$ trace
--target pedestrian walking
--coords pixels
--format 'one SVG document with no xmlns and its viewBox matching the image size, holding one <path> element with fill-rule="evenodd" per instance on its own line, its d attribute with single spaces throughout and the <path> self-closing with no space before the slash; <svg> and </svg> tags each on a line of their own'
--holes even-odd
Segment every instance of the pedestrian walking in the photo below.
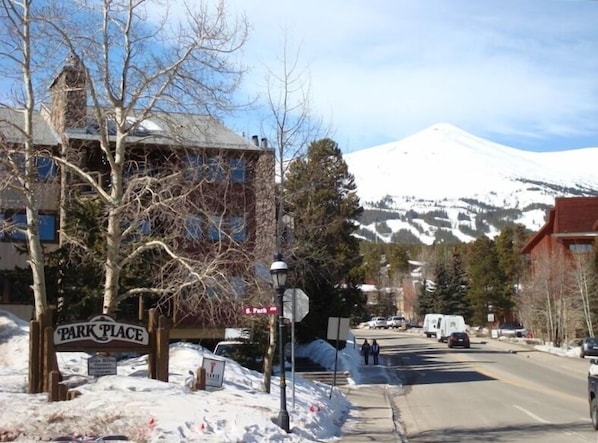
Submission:
<svg viewBox="0 0 598 443">
<path fill-rule="evenodd" d="M 378 361 L 379 353 L 380 350 L 379 345 L 376 340 L 377 339 L 374 339 L 370 347 L 374 365 L 378 365 Z"/>
<path fill-rule="evenodd" d="M 361 347 L 361 352 L 364 358 L 365 365 L 368 365 L 369 360 L 369 356 L 371 349 L 371 347 L 367 339 L 365 339 L 364 342 Z"/>
</svg>

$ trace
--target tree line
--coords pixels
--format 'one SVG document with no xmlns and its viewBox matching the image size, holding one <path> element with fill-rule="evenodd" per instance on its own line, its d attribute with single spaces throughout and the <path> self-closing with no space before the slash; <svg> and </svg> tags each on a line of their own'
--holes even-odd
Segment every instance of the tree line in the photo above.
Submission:
<svg viewBox="0 0 598 443">
<path fill-rule="evenodd" d="M 462 315 L 470 326 L 495 327 L 504 322 L 519 322 L 540 338 L 559 344 L 595 333 L 598 310 L 598 249 L 595 242 L 592 250 L 565 255 L 561 250 L 551 253 L 547 251 L 532 262 L 521 250 L 533 233 L 520 224 L 505 226 L 493 239 L 484 235 L 469 243 L 438 243 L 428 246 L 407 246 L 396 244 L 362 243 L 365 275 L 379 287 L 391 286 L 400 290 L 403 284 L 413 285 L 417 288 L 415 314 L 421 320 L 426 313 L 440 313 Z M 410 275 L 409 259 L 422 263 L 420 276 L 414 277 Z"/>
</svg>

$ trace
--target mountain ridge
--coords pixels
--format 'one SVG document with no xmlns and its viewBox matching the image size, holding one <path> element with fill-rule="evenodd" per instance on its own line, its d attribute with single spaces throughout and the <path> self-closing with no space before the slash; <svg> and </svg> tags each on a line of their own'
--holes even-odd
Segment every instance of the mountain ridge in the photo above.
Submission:
<svg viewBox="0 0 598 443">
<path fill-rule="evenodd" d="M 483 234 L 490 236 L 496 235 L 507 223 L 521 223 L 531 230 L 538 230 L 544 223 L 546 210 L 554 205 L 554 197 L 593 196 L 598 195 L 598 148 L 587 148 L 550 152 L 531 152 L 503 145 L 478 137 L 448 123 L 439 123 L 400 140 L 346 154 L 343 157 L 355 179 L 357 193 L 365 210 L 359 235 L 372 240 L 389 242 L 401 239 L 406 242 L 431 244 L 435 241 L 471 241 Z"/>
</svg>

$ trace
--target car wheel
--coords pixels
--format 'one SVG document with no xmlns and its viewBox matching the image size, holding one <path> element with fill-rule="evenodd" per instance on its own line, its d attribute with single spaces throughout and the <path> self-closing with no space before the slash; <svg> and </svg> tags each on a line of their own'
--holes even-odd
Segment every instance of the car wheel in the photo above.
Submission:
<svg viewBox="0 0 598 443">
<path fill-rule="evenodd" d="M 591 409 L 590 411 L 591 415 L 592 425 L 595 430 L 598 430 L 598 402 L 596 398 L 593 398 L 591 402 Z"/>
<path fill-rule="evenodd" d="M 453 347 L 450 343 L 448 346 L 448 348 L 452 348 Z"/>
<path fill-rule="evenodd" d="M 470 345 L 467 345 L 464 347 L 469 348 L 470 348 Z"/>
</svg>

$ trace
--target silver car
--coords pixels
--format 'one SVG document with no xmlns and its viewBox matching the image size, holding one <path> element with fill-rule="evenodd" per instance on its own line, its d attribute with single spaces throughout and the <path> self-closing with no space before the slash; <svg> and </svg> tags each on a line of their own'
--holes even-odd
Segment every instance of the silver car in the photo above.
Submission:
<svg viewBox="0 0 598 443">
<path fill-rule="evenodd" d="M 385 317 L 372 317 L 368 324 L 369 329 L 387 329 L 388 327 L 387 321 Z"/>
</svg>

